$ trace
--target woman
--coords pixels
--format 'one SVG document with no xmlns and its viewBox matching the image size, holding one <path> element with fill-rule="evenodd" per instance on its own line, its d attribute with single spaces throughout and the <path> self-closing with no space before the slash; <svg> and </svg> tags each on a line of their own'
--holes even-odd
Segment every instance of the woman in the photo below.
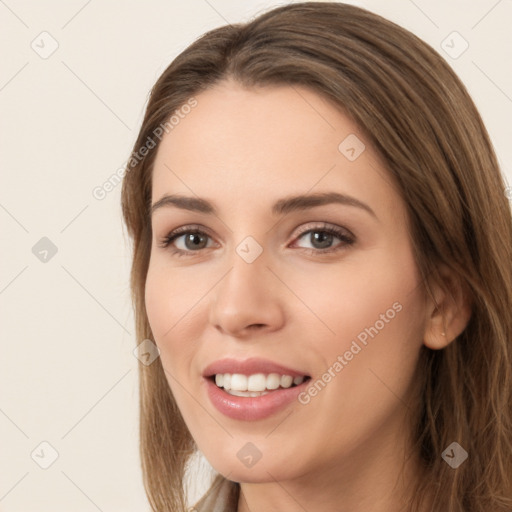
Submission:
<svg viewBox="0 0 512 512">
<path fill-rule="evenodd" d="M 338 3 L 297 3 L 274 9 L 245 24 L 225 26 L 207 33 L 178 56 L 155 83 L 123 183 L 122 202 L 124 218 L 134 245 L 131 281 L 139 339 L 154 339 L 161 355 L 152 365 L 141 365 L 141 454 L 146 490 L 154 511 L 185 511 L 183 480 L 189 458 L 198 448 L 219 474 L 195 510 L 281 511 L 508 511 L 512 509 L 511 393 L 512 223 L 503 181 L 486 129 L 464 86 L 438 54 L 411 33 L 363 9 Z"/>
</svg>

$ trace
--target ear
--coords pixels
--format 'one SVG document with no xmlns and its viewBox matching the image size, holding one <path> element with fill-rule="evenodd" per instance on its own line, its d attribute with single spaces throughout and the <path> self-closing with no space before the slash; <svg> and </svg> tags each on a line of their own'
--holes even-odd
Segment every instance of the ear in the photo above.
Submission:
<svg viewBox="0 0 512 512">
<path fill-rule="evenodd" d="M 442 285 L 438 283 L 430 283 L 431 294 L 427 297 L 426 318 L 424 341 L 425 346 L 434 350 L 442 349 L 449 345 L 457 336 L 461 334 L 467 325 L 471 316 L 471 302 L 469 294 L 465 286 L 445 264 L 439 267 L 439 274 L 442 281 Z"/>
</svg>

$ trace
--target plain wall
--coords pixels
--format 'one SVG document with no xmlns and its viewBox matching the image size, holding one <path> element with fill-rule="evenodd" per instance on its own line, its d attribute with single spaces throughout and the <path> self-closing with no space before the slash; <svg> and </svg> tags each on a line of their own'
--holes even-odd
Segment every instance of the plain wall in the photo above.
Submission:
<svg viewBox="0 0 512 512">
<path fill-rule="evenodd" d="M 0 512 L 36 511 L 149 511 L 142 485 L 138 454 L 137 360 L 132 352 L 139 340 L 135 339 L 129 291 L 130 251 L 122 230 L 119 184 L 101 200 L 92 193 L 125 163 L 136 138 L 150 87 L 175 56 L 200 35 L 216 26 L 248 20 L 260 11 L 289 2 L 217 0 L 165 1 L 8 1 L 0 3 L 0 140 L 1 162 L 0 210 L 1 241 L 0 294 L 1 328 L 0 381 Z M 481 0 L 474 2 L 459 0 L 369 0 L 355 3 L 383 15 L 417 34 L 445 56 L 469 89 L 487 125 L 508 182 L 512 183 L 512 147 L 509 128 L 512 115 L 512 1 Z M 458 59 L 447 55 L 440 45 L 455 30 L 470 44 Z M 200 495 L 205 483 L 198 481 L 192 493 Z M 460 49 L 461 39 L 454 40 L 452 53 Z"/>
</svg>

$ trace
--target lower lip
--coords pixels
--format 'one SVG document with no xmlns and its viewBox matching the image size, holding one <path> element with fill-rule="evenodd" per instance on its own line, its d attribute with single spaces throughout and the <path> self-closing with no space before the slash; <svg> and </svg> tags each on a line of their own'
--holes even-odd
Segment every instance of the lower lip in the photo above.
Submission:
<svg viewBox="0 0 512 512">
<path fill-rule="evenodd" d="M 220 388 L 210 379 L 206 378 L 207 393 L 212 404 L 223 414 L 233 419 L 248 421 L 260 420 L 271 416 L 291 404 L 309 383 L 309 379 L 297 386 L 289 388 L 270 391 L 268 394 L 257 397 L 242 397 L 230 395 L 221 388 Z"/>
</svg>

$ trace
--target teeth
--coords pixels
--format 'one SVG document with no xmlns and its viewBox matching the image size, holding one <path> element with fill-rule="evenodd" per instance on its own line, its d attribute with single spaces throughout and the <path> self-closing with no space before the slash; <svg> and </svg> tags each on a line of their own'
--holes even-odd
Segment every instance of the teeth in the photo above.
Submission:
<svg viewBox="0 0 512 512">
<path fill-rule="evenodd" d="M 231 378 L 231 388 L 232 390 L 241 391 L 246 391 L 249 389 L 248 386 L 248 380 L 247 376 L 240 374 L 233 374 Z M 250 390 L 253 391 L 252 387 Z"/>
<path fill-rule="evenodd" d="M 266 388 L 272 390 L 279 388 L 281 382 L 281 378 L 279 374 L 275 373 L 274 373 L 267 375 L 266 382 Z"/>
<path fill-rule="evenodd" d="M 264 391 L 266 388 L 266 376 L 263 374 L 253 374 L 255 375 L 250 375 L 247 380 L 247 389 L 250 391 Z"/>
<path fill-rule="evenodd" d="M 279 388 L 289 388 L 293 385 L 300 385 L 306 377 L 302 376 L 293 377 L 289 375 L 282 375 L 275 373 L 267 374 L 259 373 L 248 376 L 241 374 L 233 374 L 225 373 L 225 374 L 215 374 L 215 382 L 218 387 L 223 387 L 224 390 L 235 396 L 260 396 L 267 393 L 270 390 L 275 390 Z"/>
<path fill-rule="evenodd" d="M 298 385 L 299 385 L 304 381 L 304 377 L 302 376 L 298 376 L 293 379 L 293 384 Z"/>
<path fill-rule="evenodd" d="M 281 381 L 280 383 L 282 388 L 290 388 L 293 382 L 293 377 L 288 375 L 284 375 L 281 377 Z"/>
</svg>

